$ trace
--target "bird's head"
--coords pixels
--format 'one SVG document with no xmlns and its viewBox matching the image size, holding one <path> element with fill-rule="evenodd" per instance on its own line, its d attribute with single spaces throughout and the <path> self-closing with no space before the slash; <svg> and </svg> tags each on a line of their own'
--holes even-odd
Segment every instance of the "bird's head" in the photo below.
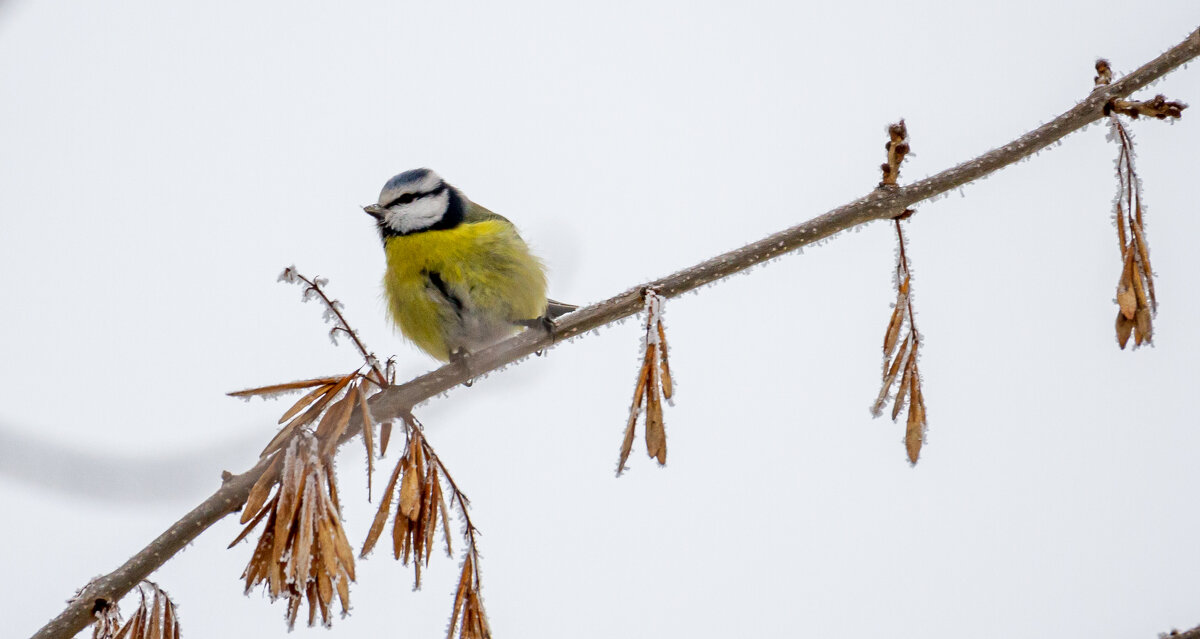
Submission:
<svg viewBox="0 0 1200 639">
<path fill-rule="evenodd" d="M 364 211 L 376 218 L 378 228 L 384 238 L 399 235 L 406 235 L 423 231 L 454 228 L 462 221 L 466 201 L 461 192 L 445 182 L 438 174 L 426 167 L 403 172 L 393 177 L 385 183 L 377 203 L 364 207 Z"/>
</svg>

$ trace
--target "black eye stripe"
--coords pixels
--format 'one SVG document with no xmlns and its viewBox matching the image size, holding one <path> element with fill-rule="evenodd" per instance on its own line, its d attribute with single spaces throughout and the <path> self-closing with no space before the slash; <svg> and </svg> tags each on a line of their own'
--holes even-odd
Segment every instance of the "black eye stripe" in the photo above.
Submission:
<svg viewBox="0 0 1200 639">
<path fill-rule="evenodd" d="M 388 208 L 396 204 L 406 204 L 416 200 L 441 194 L 447 189 L 447 185 L 444 182 L 435 189 L 431 191 L 423 193 L 405 193 L 394 199 L 384 206 Z"/>
</svg>

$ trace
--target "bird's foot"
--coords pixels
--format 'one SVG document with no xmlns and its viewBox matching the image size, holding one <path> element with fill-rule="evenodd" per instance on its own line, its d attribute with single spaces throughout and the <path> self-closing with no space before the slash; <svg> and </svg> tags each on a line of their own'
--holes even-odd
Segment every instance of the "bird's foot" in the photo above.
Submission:
<svg viewBox="0 0 1200 639">
<path fill-rule="evenodd" d="M 544 315 L 533 319 L 517 320 L 513 323 L 526 328 L 540 328 L 552 336 L 556 333 L 556 323 L 549 315 Z"/>
<path fill-rule="evenodd" d="M 552 343 L 557 339 L 557 324 L 548 313 L 537 318 L 525 320 L 519 320 L 514 323 L 531 329 L 536 328 L 543 330 L 550 338 Z M 544 349 L 535 350 L 535 355 L 540 356 L 544 353 Z"/>
</svg>

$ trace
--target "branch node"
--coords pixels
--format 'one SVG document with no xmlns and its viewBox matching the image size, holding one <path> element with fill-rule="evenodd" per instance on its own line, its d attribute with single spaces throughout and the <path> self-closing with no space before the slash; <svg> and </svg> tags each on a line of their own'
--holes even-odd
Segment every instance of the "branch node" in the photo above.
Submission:
<svg viewBox="0 0 1200 639">
<path fill-rule="evenodd" d="M 877 187 L 882 188 L 896 188 L 901 164 L 910 150 L 907 131 L 905 122 L 902 118 L 899 122 L 893 124 L 888 127 L 888 142 L 884 145 L 887 152 L 887 162 L 881 165 L 883 178 Z"/>
</svg>

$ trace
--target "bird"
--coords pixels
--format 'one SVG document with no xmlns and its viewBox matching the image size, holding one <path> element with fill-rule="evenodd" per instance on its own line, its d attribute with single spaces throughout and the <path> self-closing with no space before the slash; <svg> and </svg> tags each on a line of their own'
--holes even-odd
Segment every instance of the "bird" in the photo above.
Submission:
<svg viewBox="0 0 1200 639">
<path fill-rule="evenodd" d="M 457 361 L 524 328 L 540 327 L 553 332 L 554 319 L 578 307 L 546 298 L 547 281 L 544 263 L 532 253 L 511 221 L 473 202 L 428 167 L 401 172 L 385 182 L 377 202 L 362 208 L 375 219 L 387 262 L 382 287 L 390 316 L 404 337 L 439 361 Z"/>
</svg>

